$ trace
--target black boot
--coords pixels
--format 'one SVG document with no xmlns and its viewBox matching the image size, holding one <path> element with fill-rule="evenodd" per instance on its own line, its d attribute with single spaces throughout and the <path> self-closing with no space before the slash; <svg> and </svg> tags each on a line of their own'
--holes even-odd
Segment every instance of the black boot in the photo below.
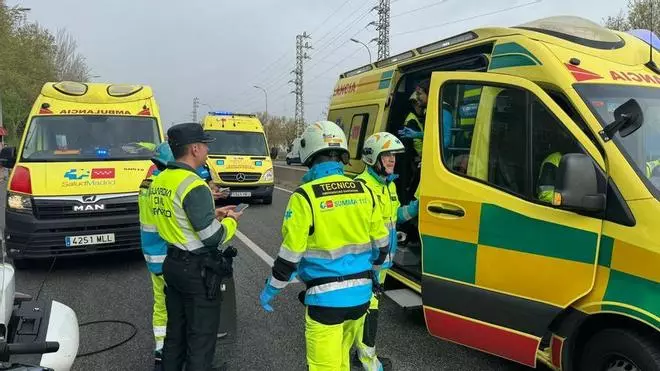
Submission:
<svg viewBox="0 0 660 371">
<path fill-rule="evenodd" d="M 154 354 L 154 371 L 162 371 L 162 351 L 156 351 Z"/>
</svg>

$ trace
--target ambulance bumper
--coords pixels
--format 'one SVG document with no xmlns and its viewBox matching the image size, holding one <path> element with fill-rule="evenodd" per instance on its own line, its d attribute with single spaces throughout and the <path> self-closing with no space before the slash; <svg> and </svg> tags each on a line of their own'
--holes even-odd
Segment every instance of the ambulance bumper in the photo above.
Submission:
<svg viewBox="0 0 660 371">
<path fill-rule="evenodd" d="M 6 249 L 8 256 L 15 260 L 24 259 L 41 259 L 53 257 L 79 256 L 138 250 L 140 249 L 140 234 L 139 219 L 137 214 L 54 219 L 39 220 L 31 213 L 16 212 L 7 210 L 5 214 L 5 227 L 4 236 L 6 243 Z M 91 238 L 87 237 L 87 241 L 93 241 L 93 244 L 81 244 L 82 236 L 102 236 Z M 67 240 L 72 241 L 71 237 L 79 237 L 67 246 Z"/>
</svg>

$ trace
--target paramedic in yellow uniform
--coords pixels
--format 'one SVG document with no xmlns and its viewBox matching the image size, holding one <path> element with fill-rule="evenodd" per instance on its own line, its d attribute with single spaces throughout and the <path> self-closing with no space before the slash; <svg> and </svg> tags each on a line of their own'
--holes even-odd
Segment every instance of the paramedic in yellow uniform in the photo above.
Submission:
<svg viewBox="0 0 660 371">
<path fill-rule="evenodd" d="M 397 176 L 394 172 L 396 161 L 396 154 L 405 152 L 404 144 L 395 136 L 386 132 L 372 134 L 365 142 L 362 152 L 362 159 L 367 166 L 364 172 L 359 175 L 355 180 L 364 183 L 374 195 L 381 208 L 384 226 L 388 229 L 390 249 L 382 266 L 379 277 L 379 285 L 385 281 L 386 269 L 391 268 L 397 245 L 397 238 L 396 223 L 403 223 L 416 217 L 418 213 L 418 201 L 414 200 L 408 206 L 401 206 L 398 199 L 396 186 L 394 182 Z M 374 294 L 370 302 L 370 306 L 366 315 L 363 329 L 356 339 L 357 353 L 360 362 L 366 371 L 392 370 L 392 362 L 387 358 L 377 357 L 376 353 L 375 344 L 377 330 L 379 298 Z"/>
<path fill-rule="evenodd" d="M 344 132 L 333 122 L 321 121 L 308 126 L 302 136 L 300 152 L 301 162 L 310 169 L 303 178 L 304 183 L 292 194 L 285 212 L 282 228 L 283 241 L 269 277 L 260 296 L 260 303 L 267 312 L 274 311 L 269 302 L 289 283 L 296 272 L 305 284 L 304 303 L 306 307 L 305 328 L 307 363 L 310 371 L 350 371 L 350 350 L 362 326 L 372 295 L 372 281 L 376 279 L 389 251 L 389 236 L 384 224 L 379 204 L 366 186 L 347 177 L 343 172 L 343 165 L 348 163 L 349 155 Z"/>
</svg>

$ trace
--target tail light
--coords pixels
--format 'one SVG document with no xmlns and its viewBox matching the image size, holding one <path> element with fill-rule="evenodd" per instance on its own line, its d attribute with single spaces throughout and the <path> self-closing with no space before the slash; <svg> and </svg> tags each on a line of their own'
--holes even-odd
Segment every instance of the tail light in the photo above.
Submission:
<svg viewBox="0 0 660 371">
<path fill-rule="evenodd" d="M 17 166 L 14 170 L 9 190 L 11 191 L 23 193 L 28 194 L 32 194 L 31 181 L 30 173 L 29 169 L 21 166 Z"/>
</svg>

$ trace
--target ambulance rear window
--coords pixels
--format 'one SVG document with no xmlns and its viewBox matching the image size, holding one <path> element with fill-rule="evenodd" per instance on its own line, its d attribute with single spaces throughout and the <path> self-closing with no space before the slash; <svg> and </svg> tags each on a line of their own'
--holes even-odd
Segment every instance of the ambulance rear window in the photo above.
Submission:
<svg viewBox="0 0 660 371">
<path fill-rule="evenodd" d="M 608 50 L 622 48 L 626 43 L 616 33 L 596 23 L 590 21 L 583 18 L 570 16 L 559 16 L 557 17 L 550 17 L 537 20 L 516 27 L 546 34 L 588 47 Z"/>
</svg>

